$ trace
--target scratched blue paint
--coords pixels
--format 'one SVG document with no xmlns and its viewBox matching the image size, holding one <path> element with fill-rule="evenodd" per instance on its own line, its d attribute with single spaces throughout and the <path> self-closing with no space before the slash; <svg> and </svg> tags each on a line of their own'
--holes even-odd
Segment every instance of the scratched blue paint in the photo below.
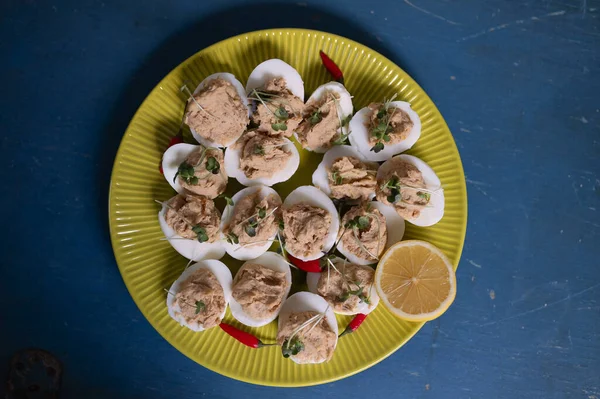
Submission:
<svg viewBox="0 0 600 399">
<path fill-rule="evenodd" d="M 385 397 L 400 390 L 405 398 L 600 398 L 600 146 L 600 1 L 418 0 L 366 2 L 350 0 L 273 3 L 234 1 L 33 1 L 8 0 L 0 3 L 0 97 L 2 217 L 0 295 L 0 375 L 6 375 L 6 361 L 13 350 L 34 345 L 57 353 L 65 365 L 63 398 L 218 398 L 334 395 L 338 397 Z M 467 241 L 458 274 L 458 295 L 454 306 L 440 319 L 428 324 L 409 344 L 379 365 L 346 380 L 319 387 L 283 391 L 231 381 L 195 365 L 159 337 L 133 304 L 117 271 L 108 239 L 106 209 L 109 175 L 118 143 L 130 117 L 154 84 L 180 61 L 207 45 L 241 32 L 280 26 L 315 28 L 347 36 L 382 52 L 409 72 L 433 98 L 453 131 L 463 159 L 468 184 L 470 213 Z"/>
</svg>

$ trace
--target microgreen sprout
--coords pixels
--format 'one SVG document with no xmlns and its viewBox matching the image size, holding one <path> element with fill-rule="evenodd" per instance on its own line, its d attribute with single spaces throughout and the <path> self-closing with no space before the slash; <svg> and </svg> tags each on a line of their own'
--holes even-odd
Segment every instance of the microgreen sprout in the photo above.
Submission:
<svg viewBox="0 0 600 399">
<path fill-rule="evenodd" d="M 389 111 L 391 103 L 398 94 L 394 94 L 390 99 L 385 100 L 383 105 L 379 109 L 376 116 L 379 121 L 377 125 L 371 127 L 371 135 L 375 137 L 377 140 L 376 144 L 370 150 L 378 153 L 383 150 L 385 146 L 384 142 L 390 142 L 391 138 L 390 134 L 393 129 L 390 125 L 391 120 L 397 109 L 394 107 L 390 115 Z"/>
<path fill-rule="evenodd" d="M 329 305 L 324 312 L 313 316 L 295 329 L 287 340 L 285 340 L 282 346 L 282 354 L 285 358 L 296 355 L 304 349 L 304 345 L 297 336 L 301 331 L 310 326 L 311 328 L 307 331 L 307 335 L 317 325 L 324 319 L 326 313 L 329 308 Z"/>
<path fill-rule="evenodd" d="M 265 154 L 264 147 L 261 145 L 255 145 L 253 149 L 253 154 L 258 155 L 263 155 Z"/>
<path fill-rule="evenodd" d="M 197 315 L 201 312 L 205 310 L 206 306 L 204 302 L 199 300 L 197 301 L 193 304 L 182 299 L 183 298 L 179 298 L 176 300 L 179 300 L 187 305 L 195 308 L 195 314 Z M 169 295 L 176 297 L 176 294 L 171 292 L 166 289 L 162 289 Z"/>
<path fill-rule="evenodd" d="M 173 207 L 167 202 L 163 202 L 156 200 L 154 201 L 158 203 L 165 206 L 171 210 L 188 225 L 191 229 L 196 235 L 197 237 L 196 239 L 201 243 L 208 241 L 209 239 L 205 228 L 200 225 L 195 224 L 178 212 L 178 210 Z M 174 239 L 178 239 L 176 238 L 168 238 L 169 240 Z M 185 237 L 180 239 L 186 239 Z"/>
<path fill-rule="evenodd" d="M 230 233 L 225 234 L 226 240 L 228 243 L 233 244 L 239 244 L 239 239 L 237 235 L 233 233 L 230 232 Z"/>
</svg>

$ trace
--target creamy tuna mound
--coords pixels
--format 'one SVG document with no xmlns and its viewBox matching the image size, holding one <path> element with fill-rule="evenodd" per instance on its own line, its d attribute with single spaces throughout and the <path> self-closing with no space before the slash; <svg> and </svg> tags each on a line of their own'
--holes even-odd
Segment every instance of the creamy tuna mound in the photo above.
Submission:
<svg viewBox="0 0 600 399">
<path fill-rule="evenodd" d="M 388 106 L 386 112 L 386 106 L 382 103 L 371 103 L 368 107 L 370 110 L 368 117 L 367 127 L 370 133 L 369 138 L 370 144 L 374 144 L 381 141 L 381 137 L 378 138 L 376 132 L 383 133 L 390 138 L 383 141 L 387 144 L 395 144 L 404 140 L 407 138 L 414 124 L 406 112 L 392 105 Z"/>
<path fill-rule="evenodd" d="M 429 202 L 430 198 L 430 193 L 425 189 L 426 187 L 422 174 L 415 166 L 399 158 L 393 158 L 380 168 L 380 176 L 377 180 L 377 199 L 386 204 L 394 206 L 397 213 L 405 219 L 413 219 L 419 217 L 420 213 Z"/>
<path fill-rule="evenodd" d="M 318 100 L 309 100 L 306 105 L 303 112 L 303 119 L 297 130 L 297 137 L 301 145 L 305 148 L 311 150 L 319 148 L 327 149 L 333 146 L 335 141 L 340 137 L 339 129 L 342 123 L 338 108 L 339 95 L 330 92 Z"/>
<path fill-rule="evenodd" d="M 272 177 L 275 173 L 284 169 L 287 165 L 292 155 L 291 151 L 284 147 L 288 144 L 279 136 L 272 136 L 256 131 L 249 131 L 241 137 L 236 144 L 236 148 L 240 153 L 240 168 L 248 179 L 267 178 Z"/>
<path fill-rule="evenodd" d="M 179 194 L 167 202 L 167 209 L 165 213 L 165 221 L 178 235 L 184 238 L 197 240 L 201 242 L 214 242 L 219 239 L 219 228 L 221 216 L 213 201 L 205 197 Z"/>
<path fill-rule="evenodd" d="M 325 316 L 297 331 L 301 325 L 319 314 L 312 311 L 307 312 L 291 313 L 288 317 L 282 324 L 277 336 L 277 343 L 282 346 L 282 352 L 292 356 L 300 363 L 319 363 L 330 360 L 332 358 L 336 343 L 336 335 L 329 325 Z"/>
<path fill-rule="evenodd" d="M 240 136 L 245 129 L 249 121 L 248 110 L 234 86 L 229 82 L 221 78 L 217 78 L 208 83 L 201 91 L 188 100 L 185 117 L 185 123 L 202 137 L 220 145 L 234 141 Z"/>
<path fill-rule="evenodd" d="M 229 242 L 238 243 L 241 245 L 263 245 L 275 235 L 277 231 L 280 214 L 279 210 L 281 205 L 280 200 L 275 196 L 271 194 L 261 199 L 260 192 L 248 195 L 236 201 L 234 205 L 233 214 L 229 225 L 224 227 L 223 232 Z"/>
<path fill-rule="evenodd" d="M 213 199 L 224 192 L 227 186 L 228 178 L 224 166 L 224 156 L 222 150 L 211 148 L 207 149 L 201 145 L 198 150 L 191 153 L 182 164 L 178 167 L 177 178 L 182 187 L 191 193 L 204 196 Z"/>
<path fill-rule="evenodd" d="M 226 306 L 223 289 L 217 279 L 211 271 L 206 269 L 198 269 L 183 282 L 179 291 L 175 295 L 175 302 L 179 307 L 187 323 L 191 323 L 196 322 L 201 325 L 206 329 L 214 327 L 220 323 L 222 314 L 224 313 Z"/>
<path fill-rule="evenodd" d="M 329 212 L 321 208 L 302 203 L 296 204 L 287 209 L 283 209 L 283 221 L 284 225 L 283 234 L 285 241 L 286 249 L 295 256 L 300 256 L 307 257 L 316 254 L 322 250 L 331 224 L 332 218 Z"/>
<path fill-rule="evenodd" d="M 298 126 L 302 119 L 302 110 L 304 106 L 303 100 L 293 95 L 286 85 L 285 79 L 281 78 L 274 78 L 266 83 L 263 88 L 256 89 L 248 93 L 248 97 L 256 103 L 256 109 L 252 116 L 252 122 L 258 126 L 258 130 L 269 135 L 282 135 L 286 137 L 290 137 Z"/>
<path fill-rule="evenodd" d="M 353 207 L 347 212 L 342 219 L 343 231 L 340 232 L 343 245 L 346 250 L 358 257 L 369 261 L 376 262 L 384 251 L 387 240 L 387 234 L 386 219 L 376 208 L 372 207 L 367 204 Z"/>
<path fill-rule="evenodd" d="M 368 266 L 362 266 L 344 262 L 338 262 L 335 269 L 329 265 L 329 271 L 322 272 L 318 283 L 317 290 L 319 294 L 329 303 L 336 312 L 347 313 L 355 311 L 360 303 L 370 304 L 370 300 L 371 294 L 374 289 L 373 284 L 375 270 Z"/>
<path fill-rule="evenodd" d="M 252 318 L 257 320 L 266 319 L 274 315 L 279 309 L 283 301 L 288 285 L 285 277 L 285 273 L 272 270 L 261 265 L 252 263 L 246 263 L 238 272 L 233 282 L 233 297 L 241 306 L 245 313 Z"/>
<path fill-rule="evenodd" d="M 348 157 L 346 156 L 335 159 L 327 173 L 331 192 L 330 197 L 342 200 L 360 200 L 364 201 L 368 200 L 370 195 L 375 192 L 377 181 L 376 183 L 377 164 L 373 163 L 365 163 L 355 157 Z"/>
</svg>

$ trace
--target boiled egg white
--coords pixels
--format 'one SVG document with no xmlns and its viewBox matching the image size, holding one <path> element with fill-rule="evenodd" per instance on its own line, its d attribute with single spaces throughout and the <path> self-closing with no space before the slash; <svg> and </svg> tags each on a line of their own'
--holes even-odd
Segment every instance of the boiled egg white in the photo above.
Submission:
<svg viewBox="0 0 600 399">
<path fill-rule="evenodd" d="M 353 111 L 352 97 L 345 87 L 345 86 L 337 82 L 328 82 L 318 87 L 306 102 L 307 104 L 320 101 L 330 93 L 336 94 L 340 97 L 337 103 L 337 111 L 340 121 L 340 125 L 343 125 L 343 122 L 347 117 L 352 115 Z M 324 153 L 331 147 L 305 148 L 308 150 L 319 153 Z M 337 133 L 347 135 L 348 133 L 349 125 L 341 126 L 340 127 Z M 296 133 L 295 134 L 296 139 L 300 142 Z"/>
<path fill-rule="evenodd" d="M 163 155 L 162 163 L 163 173 L 165 178 L 172 188 L 181 194 L 188 194 L 188 191 L 180 184 L 179 179 L 175 178 L 180 165 L 193 153 L 203 149 L 203 146 L 184 143 L 179 143 L 168 148 Z"/>
<path fill-rule="evenodd" d="M 242 267 L 248 263 L 257 264 L 272 270 L 285 273 L 285 279 L 287 284 L 282 302 L 276 312 L 274 312 L 271 316 L 260 319 L 254 319 L 244 311 L 241 305 L 231 296 L 230 307 L 233 317 L 245 325 L 252 327 L 260 327 L 270 323 L 278 316 L 284 302 L 288 295 L 291 288 L 292 278 L 290 267 L 287 261 L 279 254 L 272 252 L 267 252 L 254 259 L 243 264 Z"/>
<path fill-rule="evenodd" d="M 299 292 L 290 296 L 284 303 L 280 311 L 278 322 L 278 330 L 282 329 L 283 325 L 288 319 L 291 314 L 295 313 L 308 312 L 325 313 L 325 319 L 331 329 L 335 334 L 334 350 L 337 345 L 338 337 L 338 325 L 333 310 L 325 300 L 321 296 L 308 292 Z M 301 364 L 301 362 L 293 355 L 289 358 L 296 363 Z M 314 363 L 320 363 L 326 360 L 324 359 L 323 361 Z"/>
<path fill-rule="evenodd" d="M 335 160 L 344 157 L 353 157 L 365 162 L 364 158 L 354 147 L 346 145 L 339 145 L 333 147 L 325 153 L 321 162 L 313 174 L 312 179 L 313 185 L 320 189 L 329 196 L 331 195 L 331 188 L 329 182 L 328 173 L 331 169 L 331 167 Z M 376 196 L 374 192 L 370 196 L 370 200 Z"/>
<path fill-rule="evenodd" d="M 227 305 L 232 300 L 232 276 L 228 267 L 218 260 L 205 260 L 189 266 L 171 286 L 167 295 L 167 306 L 169 315 L 183 326 L 197 332 L 204 330 L 204 326 L 196 322 L 188 323 L 185 319 L 181 312 L 181 307 L 175 301 L 175 296 L 180 290 L 181 285 L 193 274 L 200 269 L 206 269 L 211 271 L 221 286 L 223 290 L 225 302 L 225 306 L 220 316 L 221 320 L 225 316 Z"/>
<path fill-rule="evenodd" d="M 315 248 L 314 252 L 307 256 L 290 251 L 286 244 L 285 249 L 294 257 L 304 261 L 312 260 L 320 258 L 323 254 L 331 249 L 335 243 L 339 229 L 340 219 L 336 207 L 330 198 L 320 190 L 313 186 L 300 186 L 294 190 L 288 195 L 283 204 L 283 209 L 287 209 L 294 205 L 302 203 L 321 208 L 327 211 L 331 216 L 331 223 L 323 244 L 323 248 Z"/>
<path fill-rule="evenodd" d="M 352 315 L 361 313 L 363 314 L 367 314 L 373 311 L 379 303 L 380 299 L 376 289 L 372 283 L 369 293 L 369 304 L 361 301 L 356 308 L 352 311 L 333 311 L 336 313 L 346 315 Z M 320 273 L 307 273 L 307 284 L 309 291 L 315 294 L 319 294 L 317 289 L 320 278 L 327 278 L 327 268 L 331 268 L 331 265 L 327 264 L 326 269 Z M 346 260 L 336 257 L 331 261 L 340 272 L 342 269 Z M 330 269 L 330 273 L 336 270 Z M 370 267 L 363 265 L 359 267 Z"/>
<path fill-rule="evenodd" d="M 349 140 L 352 146 L 356 148 L 363 156 L 367 160 L 380 162 L 387 160 L 393 156 L 409 149 L 416 143 L 421 133 L 421 122 L 417 113 L 413 111 L 409 103 L 401 101 L 393 101 L 389 104 L 407 113 L 413 124 L 413 126 L 407 138 L 395 144 L 385 144 L 384 149 L 376 153 L 370 149 L 374 146 L 369 142 L 370 133 L 368 127 L 371 110 L 367 107 L 361 109 L 355 114 L 349 124 L 350 131 Z"/>
<path fill-rule="evenodd" d="M 420 214 L 417 218 L 405 219 L 409 222 L 415 225 L 425 227 L 433 225 L 440 221 L 444 215 L 445 201 L 444 193 L 439 179 L 431 167 L 426 163 L 417 157 L 405 154 L 401 154 L 383 163 L 379 168 L 377 176 L 378 181 L 386 175 L 391 167 L 393 170 L 393 159 L 398 158 L 415 166 L 422 174 L 426 188 L 430 191 L 430 199 L 428 204 L 420 210 Z M 392 205 L 383 205 L 394 209 Z"/>
<path fill-rule="evenodd" d="M 208 84 L 212 81 L 219 78 L 231 83 L 236 90 L 243 104 L 248 110 L 248 115 L 250 116 L 250 112 L 249 101 L 243 86 L 235 77 L 234 74 L 222 72 L 213 74 L 204 79 L 193 92 L 194 95 L 198 93 Z M 193 136 L 198 142 L 206 147 L 226 147 L 232 144 L 243 134 L 243 130 L 239 132 L 238 136 L 226 142 L 218 143 L 209 140 L 199 135 L 194 129 L 190 128 L 190 130 Z"/>
<path fill-rule="evenodd" d="M 381 213 L 385 219 L 387 234 L 387 238 L 385 246 L 383 249 L 382 253 L 396 243 L 402 240 L 405 229 L 405 220 L 390 206 L 373 200 L 370 205 Z M 343 255 L 352 263 L 359 265 L 368 265 L 376 262 L 370 259 L 361 258 L 346 249 L 342 240 L 340 240 L 337 246 L 337 250 Z"/>
<path fill-rule="evenodd" d="M 273 194 L 281 203 L 281 199 L 278 193 L 270 187 L 260 185 L 256 186 L 248 187 L 235 194 L 232 198 L 234 205 L 227 205 L 224 210 L 222 215 L 220 228 L 221 232 L 221 240 L 226 252 L 232 257 L 239 260 L 247 260 L 254 259 L 265 253 L 270 247 L 277 234 L 278 228 L 276 228 L 273 236 L 269 237 L 269 241 L 261 244 L 243 246 L 239 244 L 228 243 L 223 232 L 226 226 L 230 224 L 235 206 L 238 201 L 247 196 L 258 192 L 261 199 Z"/>
<path fill-rule="evenodd" d="M 290 65 L 279 59 L 270 59 L 259 64 L 250 74 L 246 86 L 246 93 L 250 93 L 254 89 L 261 89 L 269 81 L 276 78 L 284 78 L 289 91 L 304 102 L 304 83 L 299 73 Z"/>
<path fill-rule="evenodd" d="M 282 147 L 291 153 L 291 156 L 283 169 L 273 171 L 272 177 L 262 177 L 254 179 L 248 178 L 240 167 L 240 159 L 242 148 L 238 149 L 233 146 L 228 147 L 225 152 L 224 159 L 225 169 L 228 176 L 234 178 L 243 185 L 247 186 L 260 185 L 271 186 L 280 182 L 286 181 L 294 175 L 299 166 L 300 160 L 299 152 L 293 143 L 289 139 L 282 137 L 281 139 L 287 144 Z"/>
<path fill-rule="evenodd" d="M 167 206 L 163 203 L 162 208 L 158 214 L 159 223 L 162 230 L 168 241 L 175 250 L 183 256 L 191 260 L 198 261 L 206 259 L 219 259 L 223 257 L 225 253 L 225 249 L 220 241 L 218 240 L 214 242 L 200 242 L 194 239 L 187 239 L 180 236 L 167 224 L 165 217 Z"/>
</svg>

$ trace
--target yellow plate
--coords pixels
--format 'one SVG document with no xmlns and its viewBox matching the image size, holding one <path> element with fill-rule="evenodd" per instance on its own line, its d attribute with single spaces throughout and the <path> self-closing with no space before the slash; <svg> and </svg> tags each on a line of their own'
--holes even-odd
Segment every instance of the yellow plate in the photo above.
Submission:
<svg viewBox="0 0 600 399">
<path fill-rule="evenodd" d="M 152 91 L 136 113 L 126 131 L 118 152 L 113 169 L 109 199 L 110 232 L 117 263 L 129 292 L 146 318 L 161 335 L 181 352 L 203 366 L 229 377 L 256 384 L 279 386 L 307 386 L 334 381 L 359 372 L 375 364 L 391 354 L 406 342 L 422 327 L 423 323 L 403 322 L 381 305 L 368 317 L 358 331 L 341 338 L 332 361 L 318 365 L 298 365 L 282 357 L 278 347 L 251 349 L 240 344 L 218 328 L 197 334 L 181 326 L 169 317 L 165 303 L 166 295 L 164 291 L 182 272 L 187 262 L 165 241 L 157 220 L 159 208 L 153 199 L 166 200 L 175 194 L 158 170 L 159 160 L 169 141 L 179 128 L 185 97 L 178 89 L 187 79 L 192 89 L 205 77 L 216 72 L 231 72 L 244 84 L 252 69 L 262 61 L 272 58 L 280 58 L 295 67 L 304 79 L 307 96 L 319 85 L 331 80 L 321 64 L 318 52 L 321 48 L 336 61 L 344 72 L 347 89 L 354 97 L 355 110 L 398 93 L 398 99 L 410 102 L 422 121 L 422 136 L 409 153 L 426 161 L 437 173 L 444 187 L 446 205 L 443 220 L 433 227 L 422 228 L 407 224 L 405 238 L 429 241 L 443 251 L 457 267 L 463 247 L 467 217 L 467 201 L 464 174 L 459 154 L 447 125 L 432 101 L 411 77 L 385 57 L 360 44 L 342 37 L 322 32 L 297 29 L 278 29 L 254 32 L 230 38 L 202 50 L 185 61 L 166 76 Z M 298 185 L 311 184 L 311 175 L 322 156 L 302 151 L 301 166 L 292 179 L 274 187 L 283 198 Z M 275 341 L 276 322 L 261 328 L 245 328 L 267 343 Z M 235 272 L 240 263 L 225 256 L 223 260 Z M 338 317 L 341 332 L 352 317 Z M 228 192 L 239 190 L 240 186 L 230 178 Z M 225 321 L 238 326 L 228 310 Z M 304 277 L 297 271 L 294 276 L 296 282 Z M 194 142 L 187 130 L 186 142 Z"/>
</svg>

